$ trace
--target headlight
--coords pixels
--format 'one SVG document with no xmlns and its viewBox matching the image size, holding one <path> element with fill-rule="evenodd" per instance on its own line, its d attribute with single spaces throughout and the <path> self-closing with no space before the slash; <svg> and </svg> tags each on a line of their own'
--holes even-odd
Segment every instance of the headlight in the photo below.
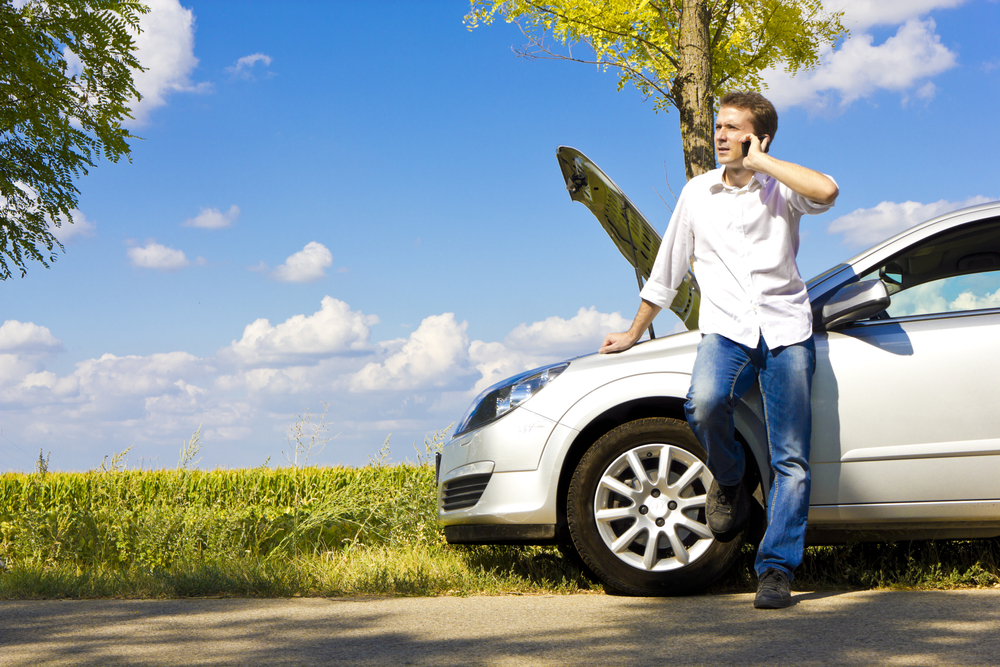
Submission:
<svg viewBox="0 0 1000 667">
<path fill-rule="evenodd" d="M 476 398 L 466 415 L 462 419 L 453 437 L 485 425 L 503 416 L 528 400 L 567 368 L 570 363 L 565 362 L 533 370 L 507 379 L 487 389 Z"/>
</svg>

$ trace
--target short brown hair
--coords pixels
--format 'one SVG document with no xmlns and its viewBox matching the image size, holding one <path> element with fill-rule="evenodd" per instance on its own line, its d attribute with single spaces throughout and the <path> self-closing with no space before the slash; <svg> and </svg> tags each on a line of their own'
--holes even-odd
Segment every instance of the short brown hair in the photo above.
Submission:
<svg viewBox="0 0 1000 667">
<path fill-rule="evenodd" d="M 772 103 L 759 93 L 751 91 L 733 91 L 724 95 L 720 101 L 720 108 L 729 107 L 749 111 L 756 135 L 770 135 L 772 143 L 777 130 L 778 122 L 777 113 Z"/>
</svg>

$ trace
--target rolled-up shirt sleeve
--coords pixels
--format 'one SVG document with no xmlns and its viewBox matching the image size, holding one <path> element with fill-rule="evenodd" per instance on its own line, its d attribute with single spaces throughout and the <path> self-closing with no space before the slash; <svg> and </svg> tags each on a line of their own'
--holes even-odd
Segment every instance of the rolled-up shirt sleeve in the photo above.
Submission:
<svg viewBox="0 0 1000 667">
<path fill-rule="evenodd" d="M 640 293 L 640 298 L 664 309 L 669 308 L 677 294 L 678 289 L 688 270 L 693 249 L 693 237 L 686 212 L 685 197 L 683 192 L 662 240 L 649 278 Z"/>
<path fill-rule="evenodd" d="M 815 215 L 823 213 L 831 209 L 834 205 L 835 201 L 828 204 L 819 203 L 795 192 L 786 186 L 781 185 L 783 195 L 790 206 L 804 214 L 809 215 Z M 829 179 L 839 186 L 831 176 L 824 174 Z"/>
</svg>

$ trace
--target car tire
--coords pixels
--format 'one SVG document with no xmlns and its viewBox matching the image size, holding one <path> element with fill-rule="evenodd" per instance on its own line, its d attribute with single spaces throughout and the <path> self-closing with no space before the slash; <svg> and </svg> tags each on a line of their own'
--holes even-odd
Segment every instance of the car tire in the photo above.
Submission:
<svg viewBox="0 0 1000 667">
<path fill-rule="evenodd" d="M 618 426 L 599 439 L 581 459 L 571 480 L 567 502 L 567 520 L 575 548 L 588 567 L 613 591 L 636 596 L 684 595 L 704 589 L 727 571 L 741 551 L 745 530 L 726 543 L 715 540 L 705 518 L 705 498 L 713 477 L 705 464 L 706 455 L 685 421 L 658 417 L 635 420 Z M 649 548 L 651 536 L 655 536 L 655 548 Z"/>
</svg>

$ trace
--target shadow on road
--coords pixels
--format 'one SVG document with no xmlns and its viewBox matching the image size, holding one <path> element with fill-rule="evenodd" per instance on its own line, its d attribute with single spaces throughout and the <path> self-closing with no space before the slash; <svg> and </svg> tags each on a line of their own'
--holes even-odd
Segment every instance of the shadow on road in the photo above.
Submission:
<svg viewBox="0 0 1000 667">
<path fill-rule="evenodd" d="M 382 665 L 654 665 L 835 664 L 994 665 L 1000 652 L 1000 591 L 796 593 L 793 609 L 762 611 L 752 609 L 750 594 L 658 599 L 623 598 L 600 595 L 379 599 L 334 599 L 0 602 L 0 643 L 5 667 L 24 665 L 296 665 L 319 664 Z"/>
</svg>

